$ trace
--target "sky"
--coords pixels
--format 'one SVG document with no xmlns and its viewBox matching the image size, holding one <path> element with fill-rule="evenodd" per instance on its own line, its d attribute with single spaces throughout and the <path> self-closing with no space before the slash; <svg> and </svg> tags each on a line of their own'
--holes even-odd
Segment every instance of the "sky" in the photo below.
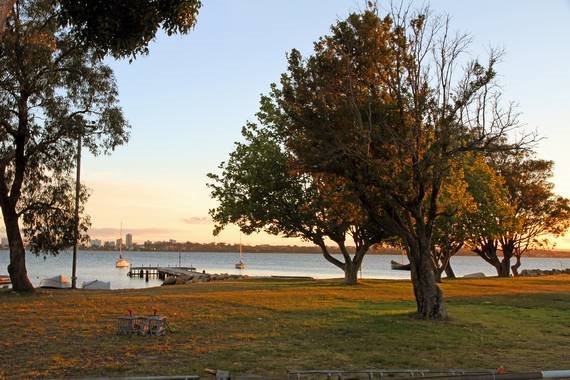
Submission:
<svg viewBox="0 0 570 380">
<path fill-rule="evenodd" d="M 226 160 L 246 121 L 252 120 L 259 107 L 259 99 L 286 69 L 286 53 L 295 47 L 305 55 L 311 54 L 314 41 L 329 32 L 330 25 L 363 7 L 363 0 L 204 0 L 195 29 L 189 35 L 168 37 L 161 34 L 150 44 L 150 54 L 132 62 L 108 60 L 116 75 L 122 107 L 132 127 L 129 143 L 108 156 L 93 157 L 84 152 L 82 179 L 93 193 L 86 208 L 92 219 L 91 237 L 109 240 L 118 238 L 121 224 L 124 233 L 131 232 L 135 241 L 175 239 L 179 241 L 236 243 L 241 238 L 237 228 L 231 226 L 216 237 L 212 236 L 213 227 L 207 212 L 217 204 L 210 198 L 206 174 L 216 171 L 220 162 Z M 427 3 L 435 14 L 448 14 L 452 20 L 452 29 L 472 35 L 471 56 L 484 58 L 491 47 L 504 49 L 507 53 L 498 67 L 504 98 L 516 102 L 526 129 L 537 133 L 543 138 L 537 148 L 539 157 L 555 161 L 555 191 L 570 198 L 570 156 L 568 152 L 570 109 L 570 0 L 525 1 L 517 0 L 481 0 L 474 2 L 451 0 L 434 0 L 414 3 L 421 6 Z M 260 234 L 241 237 L 245 244 L 304 244 L 300 241 Z M 557 248 L 570 249 L 570 234 L 557 240 Z M 381 8 L 389 1 L 379 1 Z"/>
</svg>

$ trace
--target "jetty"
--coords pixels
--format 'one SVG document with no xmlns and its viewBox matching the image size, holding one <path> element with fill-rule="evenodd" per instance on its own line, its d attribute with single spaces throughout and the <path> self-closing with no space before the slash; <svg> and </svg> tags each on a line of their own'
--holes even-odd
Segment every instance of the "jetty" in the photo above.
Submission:
<svg viewBox="0 0 570 380">
<path fill-rule="evenodd" d="M 176 278 L 181 276 L 185 276 L 196 273 L 196 267 L 169 267 L 147 266 L 132 266 L 127 274 L 130 277 L 137 277 L 144 278 L 147 280 L 150 278 L 157 278 L 163 280 L 168 277 L 172 277 Z"/>
</svg>

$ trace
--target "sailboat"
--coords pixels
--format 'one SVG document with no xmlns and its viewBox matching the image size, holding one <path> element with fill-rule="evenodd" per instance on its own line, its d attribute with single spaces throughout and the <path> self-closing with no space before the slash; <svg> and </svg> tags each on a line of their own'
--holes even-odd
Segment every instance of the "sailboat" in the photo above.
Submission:
<svg viewBox="0 0 570 380">
<path fill-rule="evenodd" d="M 404 261 L 405 255 L 404 257 L 404 252 L 402 249 L 402 263 L 400 263 L 394 260 L 391 260 L 391 269 L 394 270 L 407 270 L 407 271 L 411 270 L 411 264 L 404 264 L 405 259 Z"/>
<path fill-rule="evenodd" d="M 121 225 L 120 233 L 119 246 L 119 257 L 116 261 L 116 268 L 125 268 L 130 266 L 130 264 L 122 255 L 122 222 Z"/>
<path fill-rule="evenodd" d="M 240 238 L 240 247 L 239 251 L 240 255 L 240 261 L 235 264 L 235 268 L 240 270 L 245 269 L 246 266 L 244 262 L 243 261 L 243 256 L 241 240 L 241 235 Z"/>
</svg>

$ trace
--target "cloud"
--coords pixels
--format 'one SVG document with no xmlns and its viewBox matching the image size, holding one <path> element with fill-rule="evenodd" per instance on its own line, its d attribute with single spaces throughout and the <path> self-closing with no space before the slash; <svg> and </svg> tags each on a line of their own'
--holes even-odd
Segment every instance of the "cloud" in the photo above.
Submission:
<svg viewBox="0 0 570 380">
<path fill-rule="evenodd" d="M 182 219 L 184 223 L 192 225 L 200 225 L 211 224 L 212 222 L 209 217 L 201 216 L 203 217 L 197 216 L 193 216 L 191 217 Z"/>
</svg>

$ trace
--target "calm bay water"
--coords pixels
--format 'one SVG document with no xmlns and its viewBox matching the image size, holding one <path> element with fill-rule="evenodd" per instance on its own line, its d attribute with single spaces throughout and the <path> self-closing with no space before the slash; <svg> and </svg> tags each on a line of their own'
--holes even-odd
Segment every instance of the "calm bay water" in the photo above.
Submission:
<svg viewBox="0 0 570 380">
<path fill-rule="evenodd" d="M 204 270 L 209 273 L 243 274 L 253 276 L 283 275 L 288 276 L 309 276 L 317 278 L 336 278 L 344 276 L 342 271 L 329 263 L 320 254 L 244 253 L 244 261 L 248 267 L 243 270 L 234 269 L 234 264 L 239 260 L 238 253 L 191 252 L 126 252 L 125 256 L 133 266 L 179 266 L 194 266 L 199 271 Z M 114 268 L 118 252 L 79 251 L 77 263 L 78 286 L 84 281 L 96 279 L 110 282 L 113 289 L 128 288 L 141 288 L 161 285 L 161 280 L 151 279 L 147 282 L 139 278 L 128 278 L 126 269 Z M 51 256 L 45 259 L 28 253 L 26 258 L 29 277 L 34 285 L 38 285 L 41 279 L 61 274 L 71 277 L 71 269 L 72 257 L 71 252 L 64 252 L 55 257 Z M 403 261 L 401 256 L 385 255 L 367 255 L 363 261 L 362 278 L 409 279 L 409 272 L 390 270 L 390 260 Z M 470 273 L 482 272 L 490 276 L 496 275 L 495 269 L 478 257 L 462 256 L 451 259 L 457 277 Z M 570 268 L 570 258 L 524 258 L 521 269 L 550 269 Z M 0 250 L 0 274 L 7 274 L 7 266 L 9 262 L 9 251 Z"/>
</svg>

